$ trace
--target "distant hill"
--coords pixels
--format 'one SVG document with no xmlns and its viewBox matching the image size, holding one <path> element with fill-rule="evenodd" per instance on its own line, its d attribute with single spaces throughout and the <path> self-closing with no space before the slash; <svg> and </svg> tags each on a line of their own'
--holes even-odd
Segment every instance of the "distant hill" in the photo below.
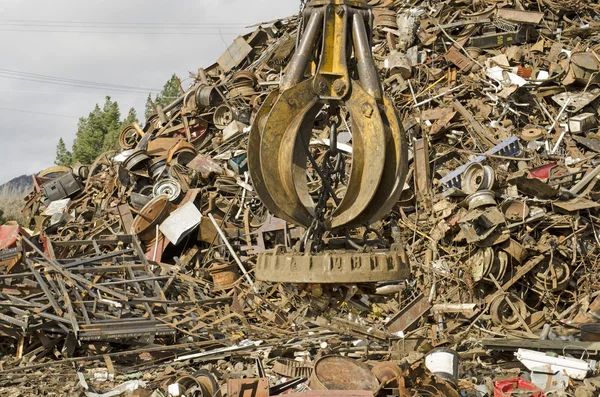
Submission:
<svg viewBox="0 0 600 397">
<path fill-rule="evenodd" d="M 0 185 L 0 190 L 8 189 L 12 189 L 21 190 L 25 188 L 31 187 L 33 184 L 32 180 L 31 175 L 21 175 L 21 176 L 14 178 L 8 182 L 2 185 Z"/>
</svg>

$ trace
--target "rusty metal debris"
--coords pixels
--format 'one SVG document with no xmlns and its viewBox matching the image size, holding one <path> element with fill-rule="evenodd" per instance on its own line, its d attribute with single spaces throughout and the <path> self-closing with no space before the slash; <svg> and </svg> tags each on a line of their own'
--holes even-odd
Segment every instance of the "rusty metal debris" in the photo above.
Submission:
<svg viewBox="0 0 600 397">
<path fill-rule="evenodd" d="M 35 187 L 24 206 L 30 224 L 0 226 L 0 387 L 26 395 L 44 395 L 51 387 L 63 395 L 98 395 L 136 390 L 137 395 L 259 396 L 292 393 L 319 396 L 475 396 L 508 395 L 518 388 L 541 394 L 594 396 L 600 388 L 596 362 L 600 354 L 600 212 L 599 60 L 598 7 L 594 2 L 395 2 L 386 0 L 331 2 L 316 0 L 307 4 L 303 15 L 266 23 L 235 41 L 215 64 L 192 74 L 192 82 L 172 104 L 160 108 L 142 125 L 128 125 L 119 136 L 121 151 L 104 153 L 93 164 L 50 168 L 33 177 Z M 583 366 L 584 372 L 570 379 L 556 362 Z M 554 368 L 544 372 L 528 359 L 526 372 L 512 353 Z M 345 42 L 322 41 L 335 28 Z"/>
</svg>

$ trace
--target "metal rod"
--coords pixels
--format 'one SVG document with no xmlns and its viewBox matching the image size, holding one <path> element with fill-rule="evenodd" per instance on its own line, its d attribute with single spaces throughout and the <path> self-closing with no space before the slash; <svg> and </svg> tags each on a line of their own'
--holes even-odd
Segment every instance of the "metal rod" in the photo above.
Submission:
<svg viewBox="0 0 600 397">
<path fill-rule="evenodd" d="M 465 86 L 462 84 L 460 85 L 435 96 L 421 102 L 416 103 L 413 107 L 419 107 L 432 101 L 440 97 L 444 96 L 457 90 Z"/>
<path fill-rule="evenodd" d="M 570 102 L 572 98 L 568 98 L 563 106 L 560 111 L 558 115 L 549 129 L 549 131 L 552 131 L 555 127 L 556 125 L 559 121 L 563 113 Z M 554 154 L 557 150 L 564 137 L 566 133 L 566 128 L 561 134 L 557 142 L 554 147 L 550 153 L 550 154 Z"/>
<path fill-rule="evenodd" d="M 357 68 L 360 80 L 367 92 L 377 100 L 381 100 L 383 95 L 378 73 L 373 59 L 370 41 L 367 33 L 365 24 L 361 13 L 355 13 L 353 16 L 353 40 L 357 62 Z"/>
<path fill-rule="evenodd" d="M 255 284 L 245 268 L 229 242 L 226 236 L 216 221 L 211 213 L 207 214 L 217 231 L 220 236 L 223 240 L 231 254 L 234 258 L 238 266 L 243 273 L 246 279 L 250 284 L 252 286 Z"/>
<path fill-rule="evenodd" d="M 288 89 L 300 82 L 312 57 L 312 53 L 318 37 L 322 29 L 320 29 L 323 19 L 323 10 L 315 10 L 310 17 L 308 24 L 301 41 L 295 54 L 288 65 L 288 71 L 283 78 L 281 82 L 281 89 L 284 90 Z"/>
</svg>

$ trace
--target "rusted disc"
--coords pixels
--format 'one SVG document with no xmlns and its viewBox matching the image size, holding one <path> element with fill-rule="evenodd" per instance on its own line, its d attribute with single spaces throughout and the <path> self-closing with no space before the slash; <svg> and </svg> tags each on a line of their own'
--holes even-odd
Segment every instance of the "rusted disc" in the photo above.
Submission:
<svg viewBox="0 0 600 397">
<path fill-rule="evenodd" d="M 235 118 L 233 109 L 227 105 L 223 104 L 216 109 L 213 116 L 213 122 L 217 129 L 224 130 L 230 123 L 234 121 Z"/>
<path fill-rule="evenodd" d="M 402 370 L 398 365 L 393 362 L 389 361 L 379 362 L 372 367 L 372 372 L 382 385 L 386 385 L 391 386 L 397 385 L 397 379 L 402 376 Z"/>
<path fill-rule="evenodd" d="M 495 172 L 491 167 L 482 165 L 481 163 L 475 162 L 468 166 L 463 175 L 462 182 L 462 190 L 469 195 L 483 190 L 491 190 L 495 180 Z"/>
<path fill-rule="evenodd" d="M 502 205 L 502 210 L 506 218 L 511 221 L 523 221 L 529 214 L 530 210 L 528 205 L 524 202 L 517 200 L 510 200 Z"/>
<path fill-rule="evenodd" d="M 487 277 L 488 277 L 495 259 L 495 254 L 493 249 L 489 247 L 481 248 L 476 251 L 470 257 L 467 262 L 468 265 L 471 270 L 472 276 L 474 282 L 478 282 Z"/>
<path fill-rule="evenodd" d="M 146 243 L 150 243 L 156 239 L 156 226 L 163 222 L 173 210 L 174 206 L 169 201 L 168 196 L 163 195 L 153 199 L 141 210 L 139 214 L 134 220 L 132 224 L 131 231 L 132 234 L 137 234 L 142 242 Z"/>
<path fill-rule="evenodd" d="M 203 391 L 206 391 L 206 395 L 205 393 L 204 396 L 209 397 L 220 397 L 221 395 L 219 386 L 215 378 L 209 371 L 205 370 L 199 370 L 193 375 L 196 380 L 201 386 Z"/>
<path fill-rule="evenodd" d="M 547 291 L 552 292 L 557 292 L 565 289 L 571 277 L 571 270 L 568 264 L 556 258 L 551 262 L 549 258 L 546 258 L 543 262 L 536 266 L 528 276 L 535 290 L 541 294 Z M 549 269 L 551 265 L 553 269 Z"/>
<path fill-rule="evenodd" d="M 535 141 L 543 137 L 545 131 L 541 129 L 533 128 L 529 129 L 525 129 L 521 134 L 521 138 L 525 141 Z"/>
<path fill-rule="evenodd" d="M 368 366 L 355 360 L 346 357 L 338 356 L 325 356 L 317 361 L 312 375 L 310 379 L 310 387 L 314 390 L 363 390 L 370 391 L 374 393 L 379 389 L 379 383 L 377 379 L 371 372 Z"/>
<path fill-rule="evenodd" d="M 522 318 L 527 318 L 527 311 L 525 303 L 517 296 L 510 294 L 498 294 L 492 301 L 490 305 L 490 313 L 493 323 L 510 330 L 515 330 L 522 327 L 517 314 L 513 312 L 506 299 L 510 299 Z"/>
</svg>

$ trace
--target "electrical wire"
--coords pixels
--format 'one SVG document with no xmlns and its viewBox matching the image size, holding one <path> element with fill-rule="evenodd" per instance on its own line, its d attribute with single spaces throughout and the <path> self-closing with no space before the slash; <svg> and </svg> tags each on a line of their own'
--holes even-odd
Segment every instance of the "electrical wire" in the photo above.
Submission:
<svg viewBox="0 0 600 397">
<path fill-rule="evenodd" d="M 134 25 L 125 26 L 119 25 L 76 25 L 54 24 L 20 24 L 2 23 L 2 27 L 17 28 L 55 28 L 78 29 L 136 29 L 152 31 L 164 29 L 177 30 L 190 30 L 207 31 L 222 30 L 245 29 L 245 25 L 225 25 L 189 26 L 180 26 L 172 25 L 156 26 Z"/>
<path fill-rule="evenodd" d="M 61 82 L 101 87 L 102 88 L 117 88 L 131 90 L 142 91 L 146 92 L 151 91 L 160 92 L 160 90 L 155 88 L 140 87 L 117 84 L 104 83 L 92 81 L 73 79 L 55 76 L 41 74 L 28 72 L 23 72 L 15 70 L 0 68 L 0 73 L 5 74 L 12 75 L 20 77 Z"/>
<path fill-rule="evenodd" d="M 212 36 L 221 35 L 221 34 L 234 36 L 246 34 L 246 32 L 187 32 L 183 31 L 173 32 L 159 32 L 155 31 L 139 32 L 122 32 L 100 31 L 86 31 L 64 30 L 50 30 L 28 29 L 0 29 L 0 31 L 13 32 L 26 32 L 49 33 L 65 33 L 88 34 L 105 34 L 128 35 L 181 35 L 204 36 Z"/>
<path fill-rule="evenodd" d="M 236 22 L 160 22 L 148 22 L 126 21 L 122 22 L 118 21 L 62 21 L 40 20 L 7 19 L 0 19 L 1 23 L 45 24 L 83 25 L 131 25 L 129 26 L 140 25 L 153 27 L 166 26 L 175 26 L 173 27 L 190 26 L 247 26 L 247 24 Z"/>
<path fill-rule="evenodd" d="M 131 93 L 143 94 L 144 93 L 148 95 L 149 91 L 139 90 L 119 89 L 121 88 L 107 87 L 95 86 L 79 84 L 75 84 L 64 82 L 46 80 L 40 79 L 22 77 L 7 75 L 3 75 L 0 71 L 0 78 L 4 78 L 17 80 L 34 82 L 44 84 L 50 84 L 54 85 L 74 87 L 81 88 L 94 89 L 106 91 L 113 91 Z M 155 90 L 154 90 L 151 92 L 160 92 Z"/>
<path fill-rule="evenodd" d="M 79 117 L 52 113 L 39 112 L 33 111 L 24 110 L 20 109 L 16 109 L 0 107 L 0 110 L 17 112 L 21 113 L 25 113 L 41 115 L 51 116 L 67 118 L 75 119 L 79 119 Z"/>
<path fill-rule="evenodd" d="M 41 94 L 57 95 L 59 96 L 64 95 L 71 96 L 69 95 L 78 96 L 93 96 L 97 97 L 98 95 L 97 93 L 71 92 L 49 91 L 25 90 L 0 89 L 0 92 L 12 93 L 33 94 Z M 119 97 L 132 98 L 147 98 L 147 94 L 135 93 L 131 93 L 131 95 L 127 95 L 128 93 L 119 94 Z M 176 97 L 163 97 L 169 99 L 176 99 Z"/>
</svg>

